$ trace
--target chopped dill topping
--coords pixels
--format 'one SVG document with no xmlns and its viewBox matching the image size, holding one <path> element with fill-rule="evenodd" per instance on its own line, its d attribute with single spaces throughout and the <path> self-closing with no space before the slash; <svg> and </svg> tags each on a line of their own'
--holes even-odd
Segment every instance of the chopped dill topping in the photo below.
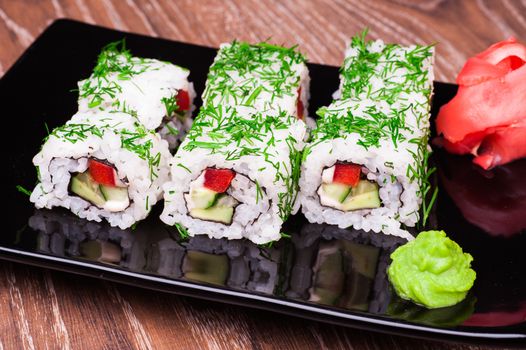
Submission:
<svg viewBox="0 0 526 350">
<path fill-rule="evenodd" d="M 245 102 L 245 104 L 250 106 L 255 100 L 261 92 L 263 89 L 263 87 L 261 86 L 257 86 L 259 87 L 255 88 Z"/>
<path fill-rule="evenodd" d="M 243 42 L 234 41 L 230 44 L 221 47 L 208 75 L 206 88 L 203 94 L 204 104 L 213 104 L 217 106 L 223 104 L 253 106 L 259 101 L 265 102 L 269 110 L 279 100 L 295 96 L 299 87 L 300 81 L 299 70 L 303 68 L 306 58 L 293 47 L 289 48 L 272 45 L 265 42 L 253 45 Z"/>
<path fill-rule="evenodd" d="M 423 46 L 415 45 L 406 49 L 398 44 L 381 44 L 371 41 L 366 41 L 367 29 L 359 35 L 352 38 L 351 48 L 352 52 L 345 60 L 340 72 L 342 79 L 342 98 L 364 96 L 378 100 L 384 100 L 391 104 L 397 100 L 401 93 L 408 91 L 427 91 L 429 81 L 426 69 L 426 63 L 433 55 L 433 46 Z M 373 79 L 382 84 L 376 88 L 371 82 Z"/>
<path fill-rule="evenodd" d="M 395 147 L 401 142 L 405 140 L 404 135 L 399 131 L 404 130 L 410 131 L 410 128 L 406 126 L 404 112 L 394 110 L 389 114 L 384 113 L 376 104 L 369 104 L 364 111 L 358 113 L 352 108 L 346 108 L 341 106 L 342 102 L 335 102 L 329 107 L 322 107 L 316 112 L 322 119 L 312 134 L 314 139 L 319 138 L 323 140 L 328 139 L 333 139 L 344 136 L 351 133 L 356 133 L 361 136 L 357 143 L 367 149 L 372 146 L 379 147 L 381 139 L 391 139 Z M 348 104 L 348 100 L 343 100 L 343 105 Z M 361 105 L 368 102 L 362 101 Z M 332 109 L 334 105 L 336 108 Z"/>
<path fill-rule="evenodd" d="M 102 138 L 103 132 L 100 128 L 94 125 L 77 123 L 69 123 L 62 126 L 55 128 L 50 134 L 50 136 L 54 136 L 64 141 L 67 141 L 73 143 L 86 140 L 89 134 Z"/>
<path fill-rule="evenodd" d="M 178 107 L 176 96 L 172 96 L 170 97 L 163 97 L 161 100 L 164 105 L 166 109 L 166 114 L 169 118 L 170 117 L 179 110 L 179 105 Z"/>
<path fill-rule="evenodd" d="M 258 204 L 260 199 L 262 199 L 263 195 L 262 190 L 260 186 L 258 181 L 256 180 L 255 179 L 256 189 L 256 204 Z"/>
<path fill-rule="evenodd" d="M 135 75 L 142 73 L 148 69 L 148 65 L 145 59 L 133 57 L 130 52 L 126 47 L 126 43 L 124 39 L 110 43 L 104 47 L 98 57 L 96 65 L 90 78 L 83 81 L 79 88 L 79 98 L 89 98 L 88 107 L 94 108 L 100 105 L 106 98 L 110 99 L 114 99 L 118 93 L 122 92 L 122 88 L 118 81 L 130 80 Z M 116 82 L 109 77 L 116 77 Z"/>
<path fill-rule="evenodd" d="M 291 234 L 286 233 L 284 232 L 280 232 L 281 237 L 284 238 L 291 238 Z"/>
<path fill-rule="evenodd" d="M 179 234 L 182 239 L 185 240 L 189 238 L 190 237 L 186 228 L 182 225 L 178 223 L 175 223 L 173 226 L 175 227 Z"/>
<path fill-rule="evenodd" d="M 32 193 L 33 192 L 25 188 L 21 185 L 17 185 L 16 188 L 18 191 L 28 196 L 31 196 Z"/>
<path fill-rule="evenodd" d="M 45 138 L 44 143 L 51 137 L 55 137 L 63 142 L 69 142 L 74 144 L 81 141 L 85 141 L 91 136 L 102 138 L 106 132 L 113 132 L 120 136 L 121 147 L 136 154 L 141 159 L 147 160 L 150 171 L 150 179 L 152 180 L 158 176 L 157 171 L 159 167 L 161 159 L 161 152 L 152 153 L 153 143 L 149 135 L 155 135 L 155 131 L 148 130 L 136 121 L 133 128 L 126 128 L 117 123 L 113 122 L 111 118 L 98 118 L 96 124 L 92 124 L 88 121 L 84 122 L 70 122 L 62 126 L 56 128 Z"/>
<path fill-rule="evenodd" d="M 258 247 L 261 249 L 271 249 L 276 242 L 277 241 L 270 241 L 270 242 L 262 244 L 258 244 Z M 269 258 L 268 253 L 260 250 L 261 255 L 267 258 Z"/>
<path fill-rule="evenodd" d="M 426 224 L 432 209 L 436 201 L 438 194 L 438 187 L 436 186 L 430 199 L 428 200 L 426 195 L 427 195 L 430 188 L 431 187 L 427 187 L 424 192 L 424 195 L 422 204 L 421 225 L 423 228 L 426 227 Z"/>
<path fill-rule="evenodd" d="M 187 172 L 191 173 L 191 170 L 182 164 L 180 163 L 178 163 L 177 166 L 182 168 L 186 170 Z"/>
<path fill-rule="evenodd" d="M 142 125 L 136 124 L 136 128 L 133 132 L 125 129 L 120 132 L 121 138 L 121 146 L 137 155 L 142 159 L 147 160 L 150 171 L 150 178 L 152 180 L 158 176 L 156 172 L 160 164 L 161 156 L 160 152 L 154 154 L 150 153 L 153 146 L 153 142 L 149 139 L 145 141 L 147 135 L 155 132 L 146 130 Z"/>
<path fill-rule="evenodd" d="M 180 131 L 169 124 L 171 123 L 166 123 L 165 126 L 168 130 L 171 135 L 175 136 L 179 135 Z"/>
</svg>

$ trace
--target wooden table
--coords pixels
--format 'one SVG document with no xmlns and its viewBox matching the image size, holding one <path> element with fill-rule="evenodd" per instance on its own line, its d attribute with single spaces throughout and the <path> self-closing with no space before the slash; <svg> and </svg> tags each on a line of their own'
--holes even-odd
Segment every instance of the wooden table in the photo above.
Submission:
<svg viewBox="0 0 526 350">
<path fill-rule="evenodd" d="M 526 0 L 439 0 L 355 1 L 337 0 L 305 1 L 297 0 L 271 1 L 256 1 L 136 0 L 89 0 L 48 0 L 42 1 L 0 0 L 0 76 L 9 68 L 28 45 L 56 18 L 68 17 L 117 29 L 211 46 L 236 38 L 256 42 L 272 37 L 274 43 L 298 44 L 313 62 L 337 65 L 341 64 L 344 44 L 349 37 L 368 25 L 371 37 L 408 44 L 437 42 L 436 80 L 452 81 L 467 57 L 482 50 L 492 43 L 513 35 L 526 42 Z M 351 348 L 356 349 L 397 348 L 476 349 L 480 347 L 424 341 L 344 328 L 263 312 L 148 291 L 83 277 L 1 262 L 0 273 L 0 349 L 84 348 L 89 349 L 169 348 L 200 349 L 269 348 L 288 349 Z"/>
</svg>

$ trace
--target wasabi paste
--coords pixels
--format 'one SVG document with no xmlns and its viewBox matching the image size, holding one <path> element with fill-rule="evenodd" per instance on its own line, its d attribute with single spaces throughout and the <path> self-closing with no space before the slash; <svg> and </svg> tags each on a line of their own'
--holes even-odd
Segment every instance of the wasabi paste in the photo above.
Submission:
<svg viewBox="0 0 526 350">
<path fill-rule="evenodd" d="M 437 308 L 450 306 L 458 303 L 464 299 L 475 280 L 476 274 L 470 265 L 473 259 L 471 255 L 463 252 L 459 245 L 447 237 L 444 231 L 426 231 L 420 233 L 416 239 L 396 249 L 391 255 L 393 261 L 388 270 L 388 276 L 396 292 L 401 298 L 410 300 L 428 308 Z"/>
</svg>

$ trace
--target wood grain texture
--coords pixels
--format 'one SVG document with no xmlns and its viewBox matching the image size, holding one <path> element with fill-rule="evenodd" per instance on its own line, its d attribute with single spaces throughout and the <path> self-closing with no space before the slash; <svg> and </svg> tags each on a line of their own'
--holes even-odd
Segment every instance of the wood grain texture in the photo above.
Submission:
<svg viewBox="0 0 526 350">
<path fill-rule="evenodd" d="M 526 0 L 432 0 L 426 1 L 408 0 L 360 1 L 336 0 L 232 1 L 162 0 L 41 0 L 0 0 L 0 77 L 29 45 L 56 18 L 67 17 L 118 29 L 171 39 L 213 46 L 235 38 L 255 42 L 272 37 L 273 43 L 298 44 L 311 61 L 334 65 L 341 64 L 344 44 L 350 36 L 368 26 L 372 37 L 405 44 L 437 42 L 436 75 L 438 80 L 453 81 L 466 58 L 494 42 L 512 35 L 526 42 Z M 1 262 L 0 271 L 0 349 L 148 349 L 171 348 L 196 349 L 407 349 L 479 349 L 479 347 L 423 341 L 344 328 L 258 311 L 147 291 L 86 278 Z"/>
</svg>

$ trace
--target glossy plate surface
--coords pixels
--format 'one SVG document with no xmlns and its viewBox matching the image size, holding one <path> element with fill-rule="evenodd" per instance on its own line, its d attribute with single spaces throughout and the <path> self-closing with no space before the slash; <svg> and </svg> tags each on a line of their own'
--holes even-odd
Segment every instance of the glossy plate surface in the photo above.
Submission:
<svg viewBox="0 0 526 350">
<path fill-rule="evenodd" d="M 134 55 L 167 60 L 189 68 L 198 94 L 203 90 L 207 71 L 215 55 L 215 49 L 114 31 L 62 19 L 48 28 L 0 81 L 0 99 L 3 110 L 4 130 L 16 136 L 14 141 L 4 141 L 7 181 L 4 190 L 10 208 L 0 240 L 0 258 L 19 262 L 68 271 L 158 290 L 270 310 L 343 325 L 392 333 L 445 340 L 520 346 L 526 342 L 526 233 L 526 160 L 521 160 L 486 173 L 472 166 L 469 157 L 451 156 L 437 149 L 433 157 L 438 169 L 436 179 L 440 188 L 438 200 L 430 221 L 430 227 L 443 229 L 475 258 L 473 266 L 477 273 L 476 284 L 465 301 L 450 308 L 428 310 L 400 300 L 391 292 L 385 271 L 389 263 L 389 255 L 402 242 L 397 238 L 321 225 L 310 224 L 299 214 L 285 223 L 284 232 L 291 233 L 291 239 L 284 239 L 270 247 L 261 247 L 246 241 L 214 240 L 199 236 L 185 241 L 158 219 L 162 204 L 158 204 L 148 219 L 132 230 L 121 230 L 79 219 L 63 210 L 35 210 L 26 196 L 16 190 L 16 185 L 33 188 L 37 176 L 30 160 L 38 151 L 47 130 L 66 122 L 76 110 L 76 82 L 89 75 L 100 49 L 109 42 L 125 38 Z M 338 68 L 313 64 L 309 66 L 312 80 L 310 113 L 331 102 L 331 95 L 338 85 Z M 436 82 L 432 114 L 455 94 L 456 86 Z"/>
</svg>

